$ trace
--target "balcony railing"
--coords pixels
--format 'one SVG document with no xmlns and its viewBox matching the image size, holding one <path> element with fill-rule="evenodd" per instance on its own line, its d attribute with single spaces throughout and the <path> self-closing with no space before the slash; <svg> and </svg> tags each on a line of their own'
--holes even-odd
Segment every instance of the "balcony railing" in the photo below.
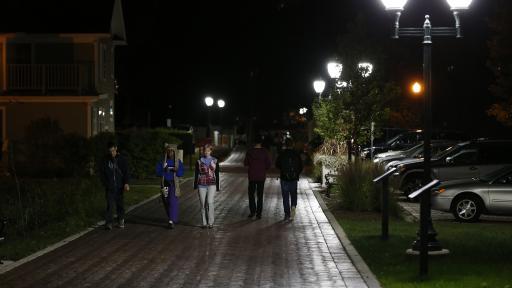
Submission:
<svg viewBox="0 0 512 288">
<path fill-rule="evenodd" d="M 92 63 L 86 63 L 84 64 L 9 64 L 8 69 L 7 90 L 14 92 L 40 90 L 44 95 L 62 92 L 74 92 L 79 94 L 94 91 L 94 68 Z"/>
</svg>

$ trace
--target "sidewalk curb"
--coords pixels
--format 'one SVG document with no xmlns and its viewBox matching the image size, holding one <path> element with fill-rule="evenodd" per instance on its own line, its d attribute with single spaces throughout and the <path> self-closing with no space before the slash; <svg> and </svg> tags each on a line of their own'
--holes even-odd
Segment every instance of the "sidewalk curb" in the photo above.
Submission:
<svg viewBox="0 0 512 288">
<path fill-rule="evenodd" d="M 369 288 L 380 288 L 382 287 L 373 273 L 369 268 L 357 251 L 351 243 L 343 229 L 338 222 L 334 216 L 327 207 L 321 195 L 310 186 L 311 190 L 315 196 L 329 222 L 333 228 L 338 238 L 341 242 L 351 260 L 356 268 L 360 273 L 363 279 Z M 309 180 L 307 184 L 310 184 Z"/>
<path fill-rule="evenodd" d="M 36 252 L 17 261 L 11 262 L 4 264 L 0 265 L 0 275 L 5 273 L 19 266 L 29 262 L 52 251 L 69 243 L 75 240 L 99 227 L 105 224 L 105 220 L 101 220 L 92 226 L 82 231 L 68 237 L 62 240 L 43 249 Z M 143 201 L 133 205 L 127 208 L 125 213 L 127 214 L 131 211 L 143 205 L 160 197 L 160 193 L 159 193 Z M 179 183 L 182 184 L 193 178 L 187 178 Z M 134 185 L 137 186 L 154 186 L 152 185 Z"/>
</svg>

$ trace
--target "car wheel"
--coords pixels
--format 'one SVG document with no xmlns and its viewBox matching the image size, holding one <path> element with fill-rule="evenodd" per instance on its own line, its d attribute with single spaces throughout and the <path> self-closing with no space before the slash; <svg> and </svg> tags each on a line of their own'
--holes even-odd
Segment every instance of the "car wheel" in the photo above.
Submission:
<svg viewBox="0 0 512 288">
<path fill-rule="evenodd" d="M 458 221 L 465 222 L 474 222 L 478 221 L 483 209 L 483 206 L 479 198 L 471 195 L 466 195 L 457 197 L 454 201 L 452 208 L 452 212 L 454 216 Z"/>
<path fill-rule="evenodd" d="M 421 177 L 417 177 L 416 176 L 406 179 L 404 185 L 403 183 L 401 189 L 405 196 L 409 196 L 409 195 L 417 190 L 422 187 L 422 181 Z M 408 198 L 407 198 L 408 200 L 410 199 Z"/>
</svg>

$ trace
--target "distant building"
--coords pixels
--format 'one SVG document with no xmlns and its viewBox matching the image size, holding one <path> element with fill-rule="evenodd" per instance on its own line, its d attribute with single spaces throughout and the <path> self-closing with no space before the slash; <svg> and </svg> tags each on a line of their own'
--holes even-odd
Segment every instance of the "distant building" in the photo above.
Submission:
<svg viewBox="0 0 512 288">
<path fill-rule="evenodd" d="M 103 12 L 88 15 L 89 21 L 96 25 L 89 25 L 77 16 L 77 33 L 69 32 L 74 27 L 72 21 L 58 21 L 62 11 L 58 11 L 53 15 L 44 14 L 39 17 L 48 17 L 53 20 L 42 20 L 41 25 L 48 23 L 54 25 L 42 34 L 36 27 L 22 27 L 22 32 L 0 33 L 0 136 L 5 150 L 7 140 L 17 140 L 23 137 L 27 126 L 34 120 L 47 117 L 57 120 L 65 132 L 73 132 L 86 137 L 93 136 L 101 131 L 115 131 L 115 111 L 114 100 L 117 85 L 114 72 L 115 62 L 115 46 L 126 45 L 126 37 L 121 0 L 106 1 L 111 9 L 107 14 Z M 74 18 L 74 14 L 65 16 L 67 20 Z M 8 29 L 18 29 L 14 26 Z"/>
</svg>

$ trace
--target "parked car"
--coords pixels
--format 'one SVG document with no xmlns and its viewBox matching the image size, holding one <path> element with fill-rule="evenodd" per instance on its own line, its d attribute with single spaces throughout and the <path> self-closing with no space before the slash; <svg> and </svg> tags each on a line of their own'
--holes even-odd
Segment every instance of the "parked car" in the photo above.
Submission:
<svg viewBox="0 0 512 288">
<path fill-rule="evenodd" d="M 391 151 L 383 153 L 377 154 L 374 158 L 374 163 L 378 165 L 384 166 L 393 161 L 398 161 L 403 160 L 409 158 L 422 158 L 423 154 L 424 146 L 422 141 L 420 143 L 411 148 L 407 150 L 401 151 Z M 431 145 L 431 151 L 432 155 L 436 155 L 440 152 L 443 151 L 457 143 L 455 141 L 447 140 L 432 140 Z"/>
<path fill-rule="evenodd" d="M 369 159 L 371 156 L 371 152 L 373 149 L 373 155 L 374 155 L 388 151 L 406 150 L 411 148 L 415 146 L 423 141 L 423 130 L 412 130 L 400 134 L 383 143 L 377 144 L 371 147 L 362 148 L 360 155 L 362 159 Z M 456 131 L 451 131 L 437 130 L 432 132 L 431 137 L 432 140 L 442 140 L 463 141 L 467 141 L 468 137 L 463 133 Z"/>
<path fill-rule="evenodd" d="M 434 156 L 431 161 L 432 175 L 432 179 L 438 179 L 442 181 L 461 179 L 479 178 L 508 164 L 512 164 L 512 140 L 474 140 L 457 144 Z M 408 159 L 395 164 L 398 171 L 394 175 L 399 177 L 399 189 L 407 195 L 416 190 L 422 186 L 423 173 L 423 159 Z M 391 166 L 386 168 L 390 170 Z"/>
<path fill-rule="evenodd" d="M 478 221 L 481 214 L 506 215 L 512 215 L 512 165 L 508 165 L 483 176 L 479 178 L 446 181 L 442 182 L 437 188 L 433 189 L 432 198 L 432 209 L 443 211 L 451 212 L 457 220 L 464 222 L 473 222 Z"/>
<path fill-rule="evenodd" d="M 413 131 L 408 131 L 400 134 L 392 138 L 385 142 L 378 143 L 371 147 L 362 148 L 360 153 L 360 157 L 364 159 L 370 159 L 373 149 L 373 155 L 380 153 L 386 152 L 390 150 L 405 150 L 411 148 L 422 140 L 422 134 L 421 130 L 415 130 Z"/>
</svg>

